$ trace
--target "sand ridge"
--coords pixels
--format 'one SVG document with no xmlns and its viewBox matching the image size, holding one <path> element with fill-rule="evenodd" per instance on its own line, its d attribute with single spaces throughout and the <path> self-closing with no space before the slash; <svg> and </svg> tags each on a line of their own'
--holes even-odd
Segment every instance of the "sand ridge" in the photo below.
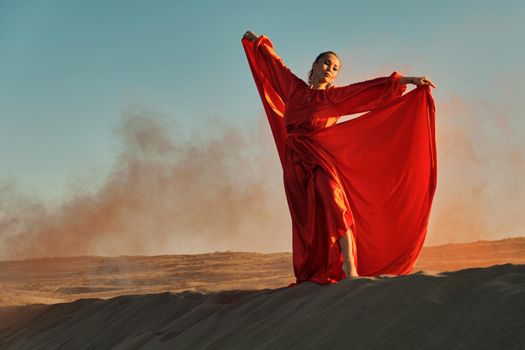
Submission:
<svg viewBox="0 0 525 350">
<path fill-rule="evenodd" d="M 525 336 L 525 265 L 504 264 L 485 268 L 474 268 L 438 274 L 420 273 L 396 277 L 379 276 L 342 281 L 336 284 L 323 286 L 309 282 L 290 288 L 251 290 L 235 290 L 205 293 L 191 291 L 121 296 L 107 300 L 95 299 L 84 299 L 69 303 L 50 305 L 13 306 L 0 309 L 0 348 L 5 349 L 265 349 L 322 349 L 335 347 L 365 349 L 524 349 Z"/>
</svg>

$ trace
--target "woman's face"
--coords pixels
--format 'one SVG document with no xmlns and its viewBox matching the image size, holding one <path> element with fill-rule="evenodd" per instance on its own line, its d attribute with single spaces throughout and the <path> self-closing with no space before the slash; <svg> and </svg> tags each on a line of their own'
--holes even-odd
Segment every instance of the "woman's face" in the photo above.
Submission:
<svg viewBox="0 0 525 350">
<path fill-rule="evenodd" d="M 322 57 L 319 61 L 314 63 L 313 66 L 314 83 L 320 84 L 321 83 L 329 83 L 333 84 L 337 76 L 339 70 L 340 64 L 339 59 L 335 55 L 331 54 L 327 54 Z"/>
</svg>

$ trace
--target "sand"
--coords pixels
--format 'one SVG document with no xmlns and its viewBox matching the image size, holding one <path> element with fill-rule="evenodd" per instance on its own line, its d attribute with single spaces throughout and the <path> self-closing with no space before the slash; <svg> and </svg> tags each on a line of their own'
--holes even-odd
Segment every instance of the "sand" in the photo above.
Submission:
<svg viewBox="0 0 525 350">
<path fill-rule="evenodd" d="M 334 285 L 321 286 L 314 283 L 304 283 L 292 288 L 285 288 L 293 279 L 290 253 L 265 254 L 255 253 L 219 252 L 206 254 L 147 257 L 87 257 L 38 259 L 0 263 L 0 300 L 4 306 L 0 309 L 0 349 L 323 349 L 335 346 L 362 349 L 525 349 L 525 237 L 497 241 L 484 241 L 424 248 L 413 274 L 404 276 L 380 276 L 341 281 Z"/>
</svg>

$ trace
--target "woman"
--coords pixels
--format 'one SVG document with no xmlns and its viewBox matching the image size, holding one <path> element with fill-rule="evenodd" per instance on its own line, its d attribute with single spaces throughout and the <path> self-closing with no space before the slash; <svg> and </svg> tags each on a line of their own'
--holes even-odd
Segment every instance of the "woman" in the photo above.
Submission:
<svg viewBox="0 0 525 350">
<path fill-rule="evenodd" d="M 355 149 L 340 159 L 338 148 L 329 152 L 330 144 L 323 135 L 323 129 L 342 130 L 333 127 L 340 116 L 379 109 L 392 103 L 402 95 L 407 84 L 436 87 L 427 77 L 404 77 L 395 71 L 388 77 L 379 78 L 335 88 L 334 83 L 341 66 L 338 56 L 332 51 L 323 52 L 315 60 L 309 73 L 307 84 L 292 73 L 275 53 L 268 37 L 248 31 L 244 35 L 242 41 L 276 141 L 283 168 L 285 191 L 292 219 L 294 272 L 298 283 L 312 281 L 323 284 L 336 282 L 344 278 L 356 278 L 360 272 L 365 275 L 372 273 L 406 273 L 408 265 L 398 262 L 402 254 L 392 257 L 388 253 L 378 258 L 384 266 L 373 266 L 359 263 L 370 258 L 371 253 L 359 258 L 358 246 L 367 247 L 365 232 L 381 219 L 371 219 L 375 214 L 366 213 L 367 197 L 359 205 L 360 189 L 358 176 L 354 182 L 349 174 L 340 170 L 350 163 L 348 154 L 356 154 Z M 419 226 L 417 231 L 418 243 L 422 242 L 430 209 L 430 202 L 413 226 Z M 435 177 L 430 176 L 422 188 L 431 200 L 435 186 Z M 419 254 L 420 245 L 411 249 L 411 255 L 407 259 L 413 267 L 414 254 Z M 356 220 L 358 215 L 362 226 L 363 236 L 356 229 Z M 333 134 L 334 139 L 343 139 L 350 134 Z M 407 242 L 396 248 L 406 253 Z M 376 182 L 380 184 L 389 181 L 389 176 Z M 347 151 L 349 146 L 341 144 L 339 149 Z M 374 189 L 367 188 L 372 199 Z M 421 203 L 409 202 L 416 208 Z M 361 188 L 370 187 L 367 181 Z M 361 212 L 354 212 L 358 207 Z"/>
</svg>

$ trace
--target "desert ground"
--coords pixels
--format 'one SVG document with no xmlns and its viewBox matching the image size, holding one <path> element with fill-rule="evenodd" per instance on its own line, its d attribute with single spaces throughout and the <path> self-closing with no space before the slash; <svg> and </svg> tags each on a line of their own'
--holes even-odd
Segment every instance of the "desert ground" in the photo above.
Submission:
<svg viewBox="0 0 525 350">
<path fill-rule="evenodd" d="M 192 255 L 101 257 L 94 256 L 47 258 L 0 262 L 0 348 L 6 349 L 252 349 L 320 349 L 337 346 L 365 349 L 525 349 L 525 237 L 520 238 L 424 247 L 411 275 L 364 277 L 323 286 L 308 282 L 289 289 L 288 284 L 294 281 L 291 253 L 218 252 Z"/>
</svg>

